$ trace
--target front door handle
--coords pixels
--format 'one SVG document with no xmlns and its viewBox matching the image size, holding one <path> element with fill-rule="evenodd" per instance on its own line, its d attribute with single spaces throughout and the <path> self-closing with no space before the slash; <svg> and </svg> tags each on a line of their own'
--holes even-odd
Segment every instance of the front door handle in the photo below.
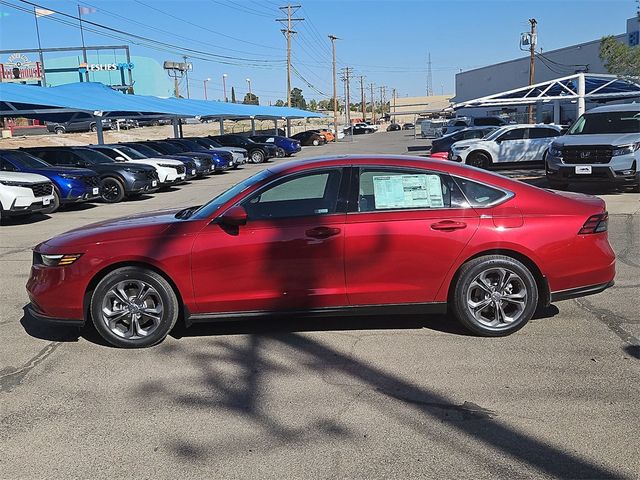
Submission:
<svg viewBox="0 0 640 480">
<path fill-rule="evenodd" d="M 436 223 L 431 224 L 431 229 L 435 230 L 448 231 L 452 231 L 466 228 L 467 224 L 463 222 L 460 222 L 448 220 L 444 220 Z"/>
<path fill-rule="evenodd" d="M 340 228 L 321 226 L 322 227 L 317 227 L 310 229 L 305 232 L 306 236 L 309 237 L 319 239 L 325 239 L 337 235 L 341 232 Z"/>
</svg>

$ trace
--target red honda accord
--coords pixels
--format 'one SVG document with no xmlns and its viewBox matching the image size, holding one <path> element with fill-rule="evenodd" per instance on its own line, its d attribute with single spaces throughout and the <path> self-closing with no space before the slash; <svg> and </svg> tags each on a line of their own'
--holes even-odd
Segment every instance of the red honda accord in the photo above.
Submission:
<svg viewBox="0 0 640 480">
<path fill-rule="evenodd" d="M 263 315 L 442 313 L 448 311 L 473 333 L 486 336 L 503 336 L 523 327 L 539 307 L 559 300 L 597 293 L 614 284 L 615 256 L 608 241 L 606 204 L 597 197 L 545 190 L 478 169 L 459 164 L 408 157 L 362 156 L 318 159 L 290 162 L 264 170 L 232 187 L 203 206 L 145 214 L 93 224 L 53 238 L 35 247 L 30 278 L 27 285 L 34 317 L 76 326 L 90 320 L 107 342 L 120 347 L 146 347 L 162 341 L 179 319 L 187 323 Z"/>
</svg>

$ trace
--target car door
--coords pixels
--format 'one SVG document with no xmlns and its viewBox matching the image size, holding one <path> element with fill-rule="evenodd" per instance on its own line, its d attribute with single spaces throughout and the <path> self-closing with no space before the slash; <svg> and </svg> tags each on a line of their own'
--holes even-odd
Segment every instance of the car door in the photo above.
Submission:
<svg viewBox="0 0 640 480">
<path fill-rule="evenodd" d="M 336 167 L 289 175 L 274 181 L 246 197 L 240 203 L 247 212 L 247 223 L 236 228 L 229 228 L 213 222 L 199 234 L 194 243 L 192 254 L 192 275 L 196 302 L 200 313 L 223 312 L 261 312 L 294 311 L 347 305 L 344 274 L 344 224 L 346 213 L 346 201 L 338 201 L 347 185 L 344 169 Z"/>
<path fill-rule="evenodd" d="M 467 206 L 449 175 L 421 169 L 363 166 L 356 172 L 358 188 L 353 187 L 358 199 L 352 197 L 345 227 L 345 273 L 349 305 L 376 305 L 432 302 L 448 272 L 458 256 L 477 230 L 479 218 L 475 211 Z"/>
<path fill-rule="evenodd" d="M 560 134 L 554 129 L 546 127 L 533 127 L 529 129 L 529 135 L 531 150 L 536 152 L 533 160 L 543 160 L 545 154 L 553 139 Z"/>
<path fill-rule="evenodd" d="M 520 162 L 534 160 L 535 155 L 530 148 L 530 141 L 527 136 L 528 128 L 514 128 L 507 131 L 495 140 L 498 145 L 498 158 L 493 162 Z"/>
</svg>

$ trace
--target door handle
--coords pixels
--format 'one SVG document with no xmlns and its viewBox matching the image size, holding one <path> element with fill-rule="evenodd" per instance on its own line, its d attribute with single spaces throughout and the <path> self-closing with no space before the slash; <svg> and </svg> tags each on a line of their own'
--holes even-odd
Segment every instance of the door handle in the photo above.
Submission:
<svg viewBox="0 0 640 480">
<path fill-rule="evenodd" d="M 448 231 L 452 231 L 466 228 L 467 224 L 463 222 L 452 221 L 450 220 L 445 220 L 435 223 L 431 224 L 431 229 L 436 230 Z"/>
<path fill-rule="evenodd" d="M 317 227 L 310 229 L 305 232 L 306 236 L 311 238 L 322 239 L 328 238 L 337 235 L 341 232 L 340 228 L 321 226 L 323 227 Z"/>
</svg>

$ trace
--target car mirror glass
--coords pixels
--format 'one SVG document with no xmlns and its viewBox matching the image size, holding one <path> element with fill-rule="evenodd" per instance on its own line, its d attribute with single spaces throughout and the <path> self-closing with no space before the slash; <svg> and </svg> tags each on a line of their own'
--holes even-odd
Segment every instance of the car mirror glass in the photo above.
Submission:
<svg viewBox="0 0 640 480">
<path fill-rule="evenodd" d="M 239 205 L 231 208 L 215 219 L 215 223 L 230 226 L 235 226 L 246 225 L 248 216 L 244 207 Z"/>
</svg>

